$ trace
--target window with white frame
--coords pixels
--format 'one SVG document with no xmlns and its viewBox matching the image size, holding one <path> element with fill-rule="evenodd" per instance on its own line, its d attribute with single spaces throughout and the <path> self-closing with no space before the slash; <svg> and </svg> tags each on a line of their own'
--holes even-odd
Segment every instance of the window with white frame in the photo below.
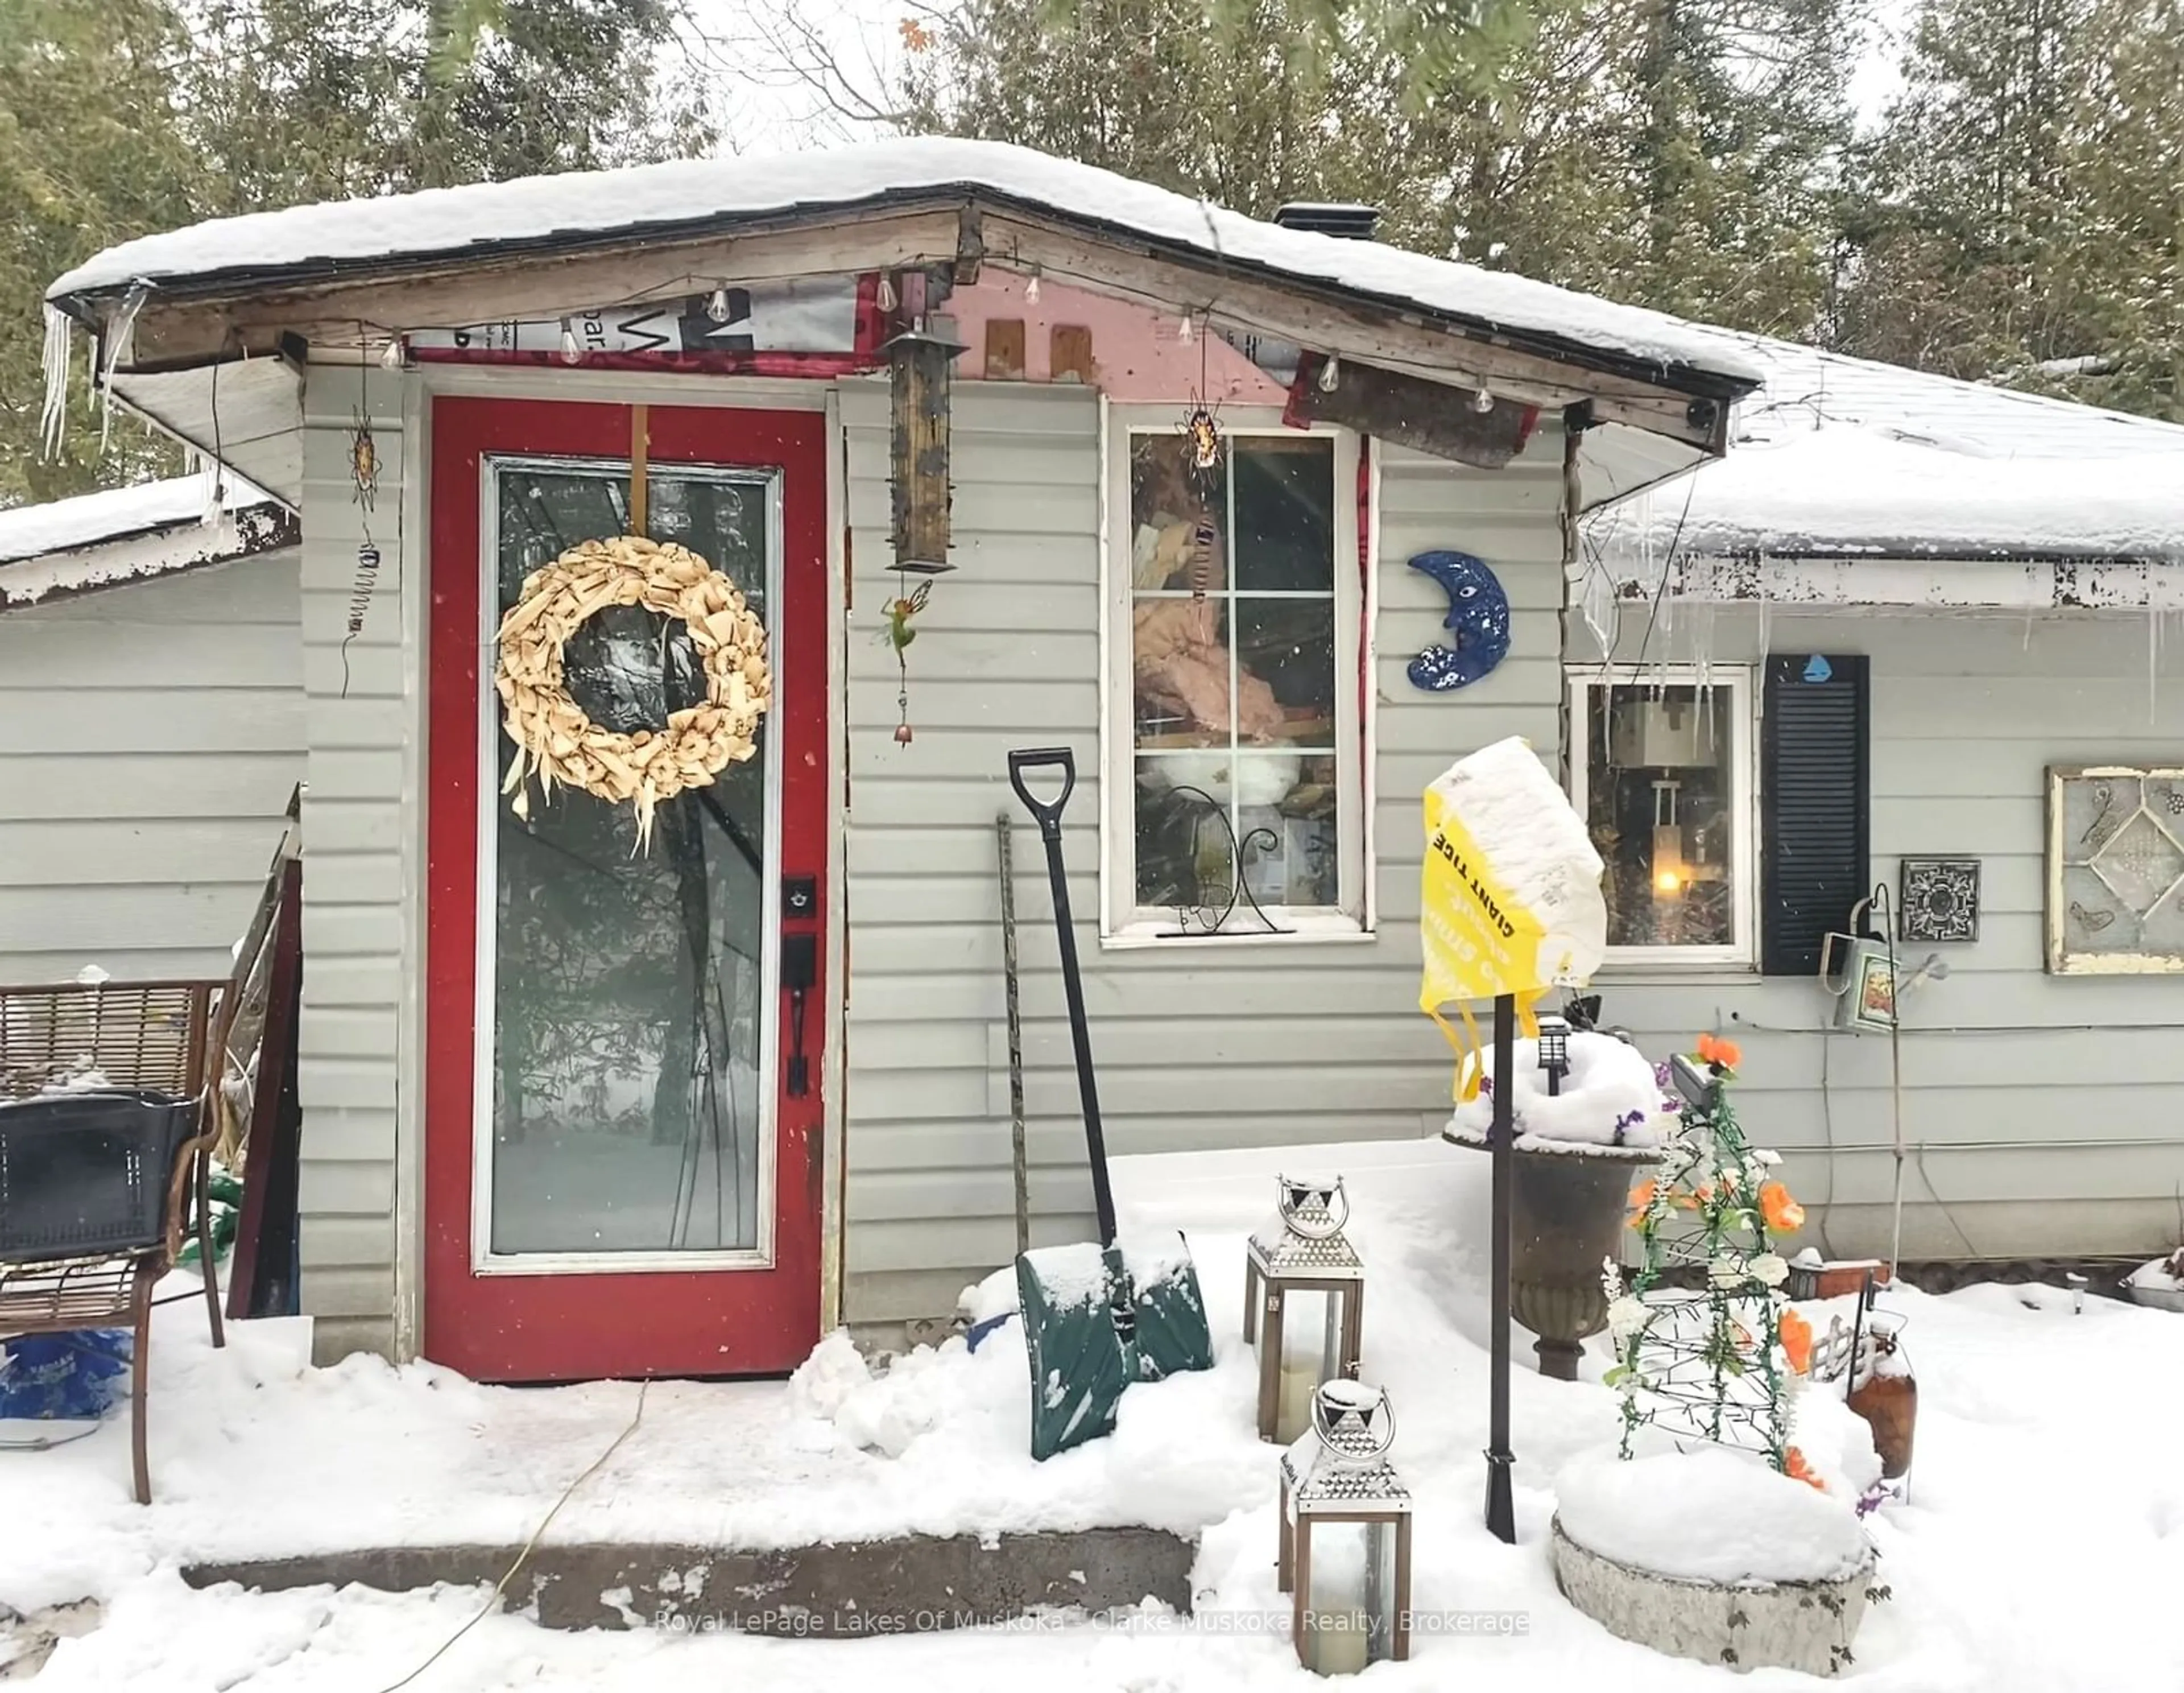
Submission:
<svg viewBox="0 0 2184 1693">
<path fill-rule="evenodd" d="M 1571 675 L 1570 763 L 1572 798 L 1603 862 L 1610 957 L 1631 961 L 1747 964 L 1752 958 L 1756 874 L 1752 842 L 1755 809 L 1750 673 L 1741 668 L 1646 670 L 1636 676 L 1593 668 Z"/>
<path fill-rule="evenodd" d="M 1359 563 L 1357 439 L 1347 431 L 1285 429 L 1274 414 L 1222 416 L 1217 444 L 1204 452 L 1178 431 L 1174 409 L 1111 413 L 1107 666 L 1106 934 L 1115 939 L 1267 934 L 1357 934 L 1364 928 L 1366 753 L 1361 727 L 1364 577 Z"/>
</svg>

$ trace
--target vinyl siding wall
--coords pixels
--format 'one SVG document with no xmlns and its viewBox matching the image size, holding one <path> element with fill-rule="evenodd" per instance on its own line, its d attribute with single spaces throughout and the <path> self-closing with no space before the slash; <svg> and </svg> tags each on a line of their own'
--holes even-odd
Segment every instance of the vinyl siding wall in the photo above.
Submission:
<svg viewBox="0 0 2184 1693">
<path fill-rule="evenodd" d="M 119 979 L 225 978 L 256 906 L 304 759 L 297 553 L 291 550 L 10 612 L 0 617 L 0 985 L 67 981 L 91 964 Z"/>
<path fill-rule="evenodd" d="M 302 594 L 303 665 L 309 751 L 304 813 L 304 973 L 298 1070 L 303 1120 L 300 1188 L 303 1310 L 315 1318 L 315 1349 L 322 1361 L 358 1349 L 391 1353 L 396 1346 L 397 1104 L 418 1131 L 420 1100 L 404 1096 L 400 1035 L 406 996 L 422 964 L 415 911 L 423 810 L 415 771 L 420 746 L 416 608 L 406 592 L 422 550 L 415 523 L 404 523 L 404 461 L 398 384 L 382 377 L 371 383 L 379 480 L 370 514 L 358 506 L 350 471 L 350 444 L 361 401 L 354 368 L 313 366 L 306 389 Z M 365 522 L 383 557 L 362 632 L 343 650 Z"/>
<path fill-rule="evenodd" d="M 1101 556 L 1100 414 L 1096 395 L 1078 388 L 958 383 L 954 391 L 955 573 L 940 579 L 910 654 L 911 746 L 895 745 L 897 668 L 878 634 L 878 606 L 890 595 L 888 394 L 883 383 L 842 385 L 855 599 L 850 632 L 845 1318 L 878 1329 L 949 1316 L 962 1288 L 1014 1254 L 1007 1052 L 994 821 L 1013 819 L 1034 1243 L 1089 1238 L 1095 1226 L 1043 851 L 1005 775 L 1011 747 L 1068 744 L 1080 771 L 1063 835 L 1108 1148 L 1112 1154 L 1419 1136 L 1445 1119 L 1451 1057 L 1417 1009 L 1419 791 L 1457 756 L 1510 733 L 1555 746 L 1559 698 L 1561 436 L 1549 431 L 1509 470 L 1490 474 L 1399 451 L 1383 455 L 1377 550 L 1375 875 L 1380 934 L 1370 941 L 1102 951 L 1098 939 Z M 1446 599 L 1404 563 L 1418 550 L 1453 545 L 1494 565 L 1515 606 L 1512 655 L 1490 678 L 1455 696 L 1412 690 L 1403 666 L 1438 633 Z"/>
<path fill-rule="evenodd" d="M 2050 764 L 2184 762 L 2184 657 L 2162 652 L 2157 687 L 2148 685 L 2149 629 L 2143 616 L 1852 614 L 1700 610 L 1677 607 L 1665 650 L 1680 659 L 1700 641 L 1716 663 L 1754 662 L 1766 652 L 1870 655 L 1871 879 L 1895 891 L 1901 855 L 1980 858 L 1982 915 L 1975 944 L 1903 943 L 1908 969 L 1938 952 L 1951 972 L 1906 994 L 1901 1039 L 1904 1134 L 1919 1154 L 1906 1165 L 1906 1259 L 2152 1253 L 2175 1243 L 2184 1176 L 2184 976 L 2052 977 L 2044 973 L 2045 768 Z M 1742 1042 L 1741 1118 L 1756 1140 L 1784 1150 L 1788 1178 L 1814 1219 L 1803 1238 L 1844 1256 L 1886 1253 L 1892 1171 L 1889 1042 L 1881 1036 L 1824 1033 L 1831 1004 L 1812 979 L 1611 969 L 1600 982 L 1606 1017 L 1630 1026 L 1649 1052 L 1664 1052 L 1705 1028 L 1730 1031 Z"/>
</svg>

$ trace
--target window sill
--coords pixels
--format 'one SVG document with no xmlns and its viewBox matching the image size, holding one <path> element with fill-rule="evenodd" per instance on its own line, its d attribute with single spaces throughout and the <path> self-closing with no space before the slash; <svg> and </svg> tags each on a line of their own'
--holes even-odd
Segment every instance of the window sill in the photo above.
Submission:
<svg viewBox="0 0 2184 1693">
<path fill-rule="evenodd" d="M 1102 951 L 1122 951 L 1241 949 L 1302 946 L 1370 944 L 1377 939 L 1377 932 L 1351 922 L 1306 918 L 1297 919 L 1290 932 L 1276 933 L 1248 930 L 1223 934 L 1178 935 L 1162 932 L 1173 925 L 1142 924 L 1131 925 L 1100 937 Z"/>
<path fill-rule="evenodd" d="M 1610 953 L 1595 975 L 1594 981 L 1636 981 L 1666 976 L 1681 982 L 1747 984 L 1764 980 L 1756 963 L 1720 958 L 1679 959 L 1663 956 L 1619 958 Z"/>
</svg>

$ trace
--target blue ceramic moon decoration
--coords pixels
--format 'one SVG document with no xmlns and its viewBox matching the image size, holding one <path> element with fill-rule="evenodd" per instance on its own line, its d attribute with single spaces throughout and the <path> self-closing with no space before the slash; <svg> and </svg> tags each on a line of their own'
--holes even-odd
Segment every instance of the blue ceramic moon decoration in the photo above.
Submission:
<svg viewBox="0 0 2184 1693">
<path fill-rule="evenodd" d="M 1407 676 L 1414 686 L 1427 691 L 1450 691 L 1467 686 L 1490 673 L 1507 655 L 1510 642 L 1510 611 L 1507 595 L 1490 567 L 1474 556 L 1454 550 L 1433 550 L 1413 556 L 1408 565 L 1432 579 L 1449 597 L 1449 610 L 1442 626 L 1455 634 L 1455 645 L 1436 644 L 1422 651 L 1407 666 Z"/>
</svg>

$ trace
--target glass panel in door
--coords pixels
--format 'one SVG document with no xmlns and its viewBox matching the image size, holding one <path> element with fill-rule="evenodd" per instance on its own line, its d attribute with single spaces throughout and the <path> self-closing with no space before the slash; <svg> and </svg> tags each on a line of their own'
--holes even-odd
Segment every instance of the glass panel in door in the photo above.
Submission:
<svg viewBox="0 0 2184 1693">
<path fill-rule="evenodd" d="M 479 1187 L 489 1193 L 491 1254 L 618 1255 L 762 1252 L 772 1213 L 771 1112 L 774 1011 L 768 891 L 772 887 L 774 768 L 763 724 L 758 754 L 658 806 L 649 848 L 639 847 L 633 809 L 560 787 L 521 819 L 498 791 L 514 752 L 488 683 L 487 716 L 495 750 L 488 842 L 492 922 L 489 1137 Z M 489 629 L 520 595 L 524 578 L 577 542 L 629 533 L 629 478 L 626 465 L 490 460 Z M 681 622 L 630 606 L 595 612 L 566 644 L 564 675 L 575 701 L 596 722 L 623 734 L 662 728 L 668 714 L 703 700 L 699 659 Z M 689 547 L 736 583 L 763 618 L 775 594 L 779 512 L 777 478 L 766 472 L 655 466 L 648 480 L 646 533 Z"/>
</svg>

